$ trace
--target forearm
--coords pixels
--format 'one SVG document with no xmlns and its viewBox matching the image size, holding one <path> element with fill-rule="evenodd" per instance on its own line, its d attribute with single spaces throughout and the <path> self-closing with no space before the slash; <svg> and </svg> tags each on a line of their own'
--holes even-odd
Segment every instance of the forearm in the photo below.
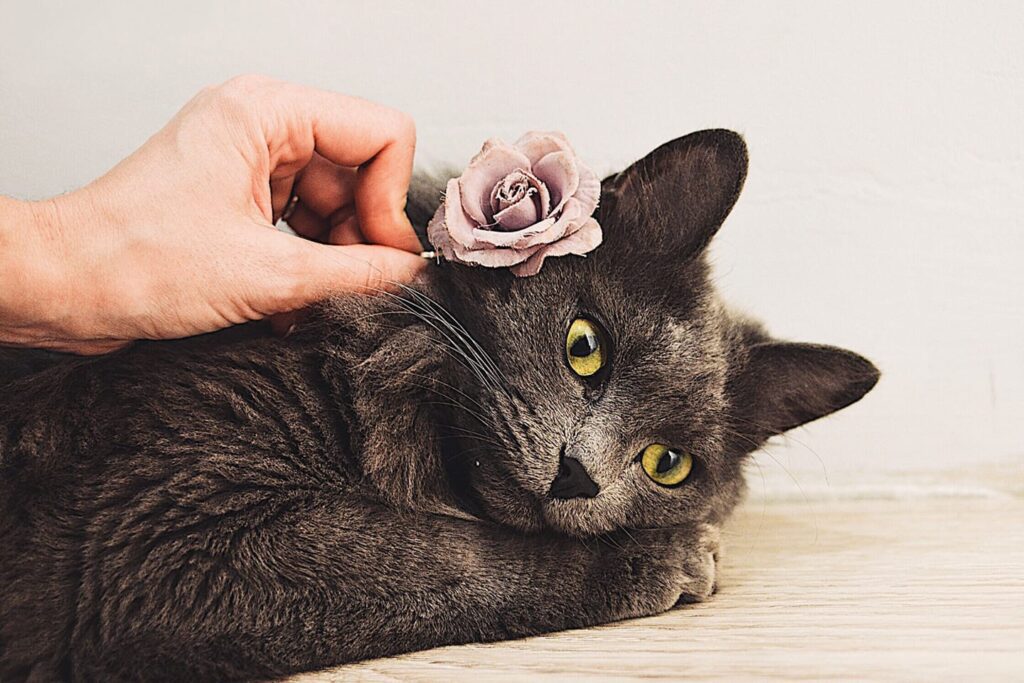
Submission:
<svg viewBox="0 0 1024 683">
<path fill-rule="evenodd" d="M 474 641 L 492 641 L 589 626 L 662 612 L 681 600 L 696 601 L 708 597 L 713 587 L 717 532 L 709 526 L 617 532 L 601 538 L 582 539 L 553 533 L 525 534 L 510 528 L 443 517 L 410 517 L 379 509 L 361 512 L 347 510 L 345 514 L 322 510 L 313 526 L 317 535 L 293 539 L 301 548 L 318 541 L 329 561 L 318 569 L 320 577 L 335 576 L 337 590 L 327 602 L 319 596 L 307 604 L 306 614 L 317 612 L 316 623 L 325 625 L 324 658 L 316 665 L 397 654 L 406 651 Z M 352 558 L 353 548 L 359 548 L 362 557 Z M 350 567 L 337 559 L 348 556 Z"/>
<path fill-rule="evenodd" d="M 327 504 L 281 516 L 276 523 L 245 538 L 252 556 L 231 558 L 232 579 L 215 590 L 218 607 L 197 599 L 191 588 L 211 573 L 197 574 L 184 545 L 176 558 L 167 546 L 152 549 L 168 579 L 161 591 L 97 596 L 112 624 L 100 639 L 84 638 L 76 646 L 79 667 L 89 667 L 90 652 L 133 652 L 130 662 L 106 661 L 101 666 L 124 668 L 128 678 L 142 678 L 150 670 L 173 671 L 181 677 L 246 678 L 283 674 L 355 660 L 461 642 L 500 639 L 609 621 L 650 611 L 629 604 L 634 587 L 644 596 L 644 587 L 629 585 L 629 562 L 614 546 L 557 536 L 524 536 L 513 531 L 449 518 L 401 515 L 382 507 Z M 150 645 L 179 639 L 175 652 L 149 651 Z M 131 630 L 133 624 L 148 624 L 154 631 L 146 633 Z M 191 653 L 187 660 L 176 658 L 178 651 Z M 107 561 L 120 565 L 120 558 L 107 556 Z M 246 605 L 246 609 L 228 609 L 229 605 Z M 125 586 L 137 579 L 125 576 Z M 218 647 L 229 641 L 229 651 Z"/>
</svg>

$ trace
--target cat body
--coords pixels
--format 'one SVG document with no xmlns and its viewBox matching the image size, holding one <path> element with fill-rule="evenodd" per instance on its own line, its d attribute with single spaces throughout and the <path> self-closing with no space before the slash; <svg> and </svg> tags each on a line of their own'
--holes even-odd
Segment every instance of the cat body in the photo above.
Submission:
<svg viewBox="0 0 1024 683">
<path fill-rule="evenodd" d="M 606 243 L 587 258 L 552 258 L 535 277 L 517 278 L 506 271 L 445 264 L 414 285 L 381 295 L 344 297 L 324 303 L 294 334 L 280 340 L 237 330 L 176 342 L 142 343 L 105 357 L 61 362 L 6 382 L 0 402 L 0 680 L 220 680 L 268 677 L 451 643 L 498 640 L 655 614 L 682 602 L 706 599 L 714 589 L 719 527 L 742 495 L 744 459 L 769 437 L 859 400 L 879 377 L 872 364 L 846 350 L 774 341 L 756 324 L 727 310 L 713 291 L 703 250 L 739 195 L 746 169 L 746 147 L 733 132 L 705 131 L 672 141 L 604 183 L 599 215 Z M 566 363 L 566 330 L 582 318 L 600 329 L 607 358 L 593 377 L 578 376 Z M 666 444 L 693 464 L 682 482 L 667 487 L 653 481 L 643 457 L 651 444 Z"/>
</svg>

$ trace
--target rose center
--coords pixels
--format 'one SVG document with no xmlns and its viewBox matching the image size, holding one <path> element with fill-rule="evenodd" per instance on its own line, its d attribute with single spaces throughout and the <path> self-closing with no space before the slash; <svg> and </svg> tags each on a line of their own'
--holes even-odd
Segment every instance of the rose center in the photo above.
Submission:
<svg viewBox="0 0 1024 683">
<path fill-rule="evenodd" d="M 514 171 L 508 175 L 496 186 L 492 203 L 492 207 L 496 213 L 522 201 L 527 196 L 536 194 L 536 190 L 531 185 L 529 178 L 521 171 Z"/>
<path fill-rule="evenodd" d="M 516 169 L 508 174 L 493 186 L 490 198 L 490 206 L 494 229 L 510 231 L 519 230 L 536 223 L 544 218 L 547 211 L 547 190 L 539 180 L 527 171 L 520 169 Z"/>
</svg>

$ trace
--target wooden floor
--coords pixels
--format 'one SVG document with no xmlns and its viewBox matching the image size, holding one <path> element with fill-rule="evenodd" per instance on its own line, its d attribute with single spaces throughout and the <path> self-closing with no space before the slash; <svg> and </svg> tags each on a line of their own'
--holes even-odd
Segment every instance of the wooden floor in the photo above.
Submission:
<svg viewBox="0 0 1024 683">
<path fill-rule="evenodd" d="M 293 679 L 305 683 L 346 680 L 409 681 L 709 679 L 982 680 L 1024 680 L 1024 498 L 1011 495 L 993 498 L 922 498 L 900 501 L 856 501 L 788 503 L 748 502 L 728 529 L 720 592 L 710 602 L 678 609 L 656 617 L 512 642 L 444 648 L 349 666 Z"/>
</svg>

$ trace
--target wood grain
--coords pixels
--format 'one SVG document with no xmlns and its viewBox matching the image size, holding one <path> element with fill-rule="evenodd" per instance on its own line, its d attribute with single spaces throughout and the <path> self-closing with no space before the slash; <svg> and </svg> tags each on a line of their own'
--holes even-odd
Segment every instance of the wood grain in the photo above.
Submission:
<svg viewBox="0 0 1024 683">
<path fill-rule="evenodd" d="M 433 681 L 528 680 L 745 679 L 834 679 L 849 680 L 1024 679 L 1024 499 L 1008 496 L 996 499 L 966 498 L 798 503 L 751 502 L 741 509 L 728 529 L 720 592 L 711 602 L 677 609 L 656 617 L 510 642 L 443 648 L 357 664 L 293 678 L 292 683 L 347 681 Z"/>
</svg>

